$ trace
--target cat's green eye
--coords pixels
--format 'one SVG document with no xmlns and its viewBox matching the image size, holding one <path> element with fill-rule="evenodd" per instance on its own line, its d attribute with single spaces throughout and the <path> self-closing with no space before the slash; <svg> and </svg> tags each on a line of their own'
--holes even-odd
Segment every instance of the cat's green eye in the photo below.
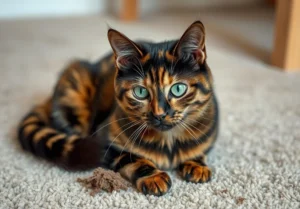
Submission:
<svg viewBox="0 0 300 209">
<path fill-rule="evenodd" d="M 174 84 L 171 88 L 171 91 L 172 95 L 178 98 L 182 96 L 186 93 L 187 89 L 187 85 L 182 83 L 176 83 L 178 84 Z"/>
<path fill-rule="evenodd" d="M 133 88 L 134 95 L 137 99 L 141 100 L 146 99 L 149 95 L 149 93 L 147 89 L 141 86 L 137 86 Z"/>
</svg>

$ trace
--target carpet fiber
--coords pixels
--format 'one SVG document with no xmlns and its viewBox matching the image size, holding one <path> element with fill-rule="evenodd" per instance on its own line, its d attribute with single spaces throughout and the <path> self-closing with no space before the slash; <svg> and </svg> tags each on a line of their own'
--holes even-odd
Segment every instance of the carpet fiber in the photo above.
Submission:
<svg viewBox="0 0 300 209">
<path fill-rule="evenodd" d="M 172 173 L 173 186 L 170 192 L 163 197 L 145 196 L 132 189 L 125 191 L 109 193 L 100 193 L 93 197 L 76 181 L 77 177 L 85 177 L 91 175 L 92 171 L 80 172 L 67 172 L 43 160 L 38 159 L 23 151 L 15 140 L 16 125 L 31 106 L 44 100 L 51 91 L 58 73 L 69 60 L 78 57 L 94 60 L 110 49 L 106 36 L 106 21 L 113 27 L 122 31 L 132 38 L 145 37 L 156 41 L 179 37 L 184 30 L 199 14 L 183 14 L 179 16 L 175 14 L 152 16 L 138 22 L 124 24 L 112 18 L 100 17 L 89 17 L 58 19 L 6 21 L 0 21 L 0 106 L 1 110 L 0 123 L 0 208 L 152 208 L 300 208 L 300 73 L 285 73 L 266 64 L 272 45 L 273 15 L 270 11 L 258 10 L 254 12 L 204 12 L 200 15 L 207 28 L 207 39 L 208 61 L 214 74 L 217 93 L 220 102 L 221 116 L 221 128 L 219 138 L 209 157 L 209 164 L 213 170 L 213 177 L 211 183 L 201 184 L 186 183 Z"/>
</svg>

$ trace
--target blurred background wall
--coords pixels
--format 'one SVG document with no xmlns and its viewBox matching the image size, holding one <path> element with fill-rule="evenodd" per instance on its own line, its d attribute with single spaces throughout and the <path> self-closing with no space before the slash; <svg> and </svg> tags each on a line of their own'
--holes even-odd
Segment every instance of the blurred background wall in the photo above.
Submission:
<svg viewBox="0 0 300 209">
<path fill-rule="evenodd" d="M 57 17 L 62 16 L 85 15 L 93 14 L 114 13 L 120 9 L 122 5 L 122 0 L 0 0 L 0 18 L 13 18 L 36 17 Z M 245 6 L 256 5 L 265 2 L 265 0 L 194 0 L 140 0 L 140 13 L 142 16 L 146 14 L 163 10 L 176 9 L 189 9 L 213 7 L 224 7 Z"/>
<path fill-rule="evenodd" d="M 0 18 L 12 18 L 35 17 L 53 17 L 60 16 L 77 15 L 81 15 L 101 13 L 105 11 L 106 7 L 107 0 L 0 0 Z"/>
</svg>

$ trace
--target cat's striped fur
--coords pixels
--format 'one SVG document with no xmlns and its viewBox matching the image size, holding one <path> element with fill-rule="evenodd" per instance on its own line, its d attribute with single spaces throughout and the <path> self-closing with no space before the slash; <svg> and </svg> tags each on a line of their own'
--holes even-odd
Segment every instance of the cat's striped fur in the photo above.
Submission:
<svg viewBox="0 0 300 209">
<path fill-rule="evenodd" d="M 167 192 L 171 186 L 171 179 L 164 170 L 177 169 L 179 175 L 186 180 L 197 183 L 210 181 L 211 172 L 205 162 L 205 155 L 212 146 L 217 136 L 218 128 L 218 108 L 213 89 L 213 81 L 211 73 L 206 61 L 205 38 L 204 25 L 198 21 L 190 26 L 179 40 L 156 43 L 141 42 L 136 44 L 122 34 L 112 29 L 108 30 L 108 37 L 114 53 L 107 56 L 94 64 L 83 61 L 76 61 L 67 66 L 61 75 L 57 83 L 52 97 L 43 104 L 37 106 L 22 120 L 19 130 L 19 139 L 23 148 L 30 151 L 36 155 L 51 160 L 69 168 L 89 168 L 97 166 L 103 166 L 119 172 L 136 186 L 138 190 L 146 194 L 161 195 Z M 187 86 L 186 93 L 178 99 L 170 92 L 170 88 L 177 83 L 182 83 Z M 132 90 L 137 86 L 142 86 L 150 93 L 146 99 L 137 99 Z"/>
</svg>

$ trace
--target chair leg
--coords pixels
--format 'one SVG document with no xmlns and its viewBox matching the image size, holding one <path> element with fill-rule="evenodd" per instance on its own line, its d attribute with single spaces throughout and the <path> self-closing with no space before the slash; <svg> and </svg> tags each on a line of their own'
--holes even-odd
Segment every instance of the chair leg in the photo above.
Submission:
<svg viewBox="0 0 300 209">
<path fill-rule="evenodd" d="M 138 0 L 122 0 L 121 10 L 120 12 L 120 16 L 121 20 L 128 21 L 133 21 L 137 20 L 138 16 Z"/>
</svg>

